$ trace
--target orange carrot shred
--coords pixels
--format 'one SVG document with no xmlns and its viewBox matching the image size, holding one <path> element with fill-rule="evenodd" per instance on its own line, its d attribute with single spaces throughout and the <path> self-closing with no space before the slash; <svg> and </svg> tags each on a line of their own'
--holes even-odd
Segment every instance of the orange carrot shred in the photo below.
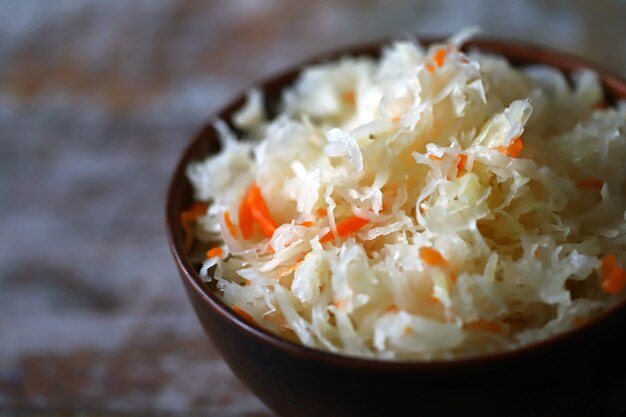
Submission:
<svg viewBox="0 0 626 417">
<path fill-rule="evenodd" d="M 191 224 L 197 220 L 197 218 L 205 214 L 208 208 L 207 204 L 203 203 L 196 202 L 188 210 L 181 212 L 180 219 L 181 225 L 185 233 L 185 237 L 184 246 L 187 250 L 191 249 L 194 239 L 194 234 L 192 229 Z"/>
<path fill-rule="evenodd" d="M 602 189 L 604 183 L 599 179 L 597 178 L 587 178 L 578 182 L 578 186 L 581 188 L 589 188 L 598 189 L 598 190 Z"/>
<path fill-rule="evenodd" d="M 428 266 L 444 266 L 448 264 L 439 251 L 436 250 L 429 247 L 422 247 L 419 251 L 421 257 Z"/>
<path fill-rule="evenodd" d="M 266 317 L 266 319 L 270 321 L 279 326 L 287 326 L 288 323 L 284 316 L 279 314 L 272 314 Z"/>
<path fill-rule="evenodd" d="M 339 300 L 338 300 L 333 304 L 335 304 L 336 308 L 340 309 L 344 307 L 347 303 L 347 300 L 343 299 Z"/>
<path fill-rule="evenodd" d="M 191 206 L 190 211 L 198 215 L 199 216 L 205 214 L 208 209 L 208 205 L 206 203 L 196 202 Z"/>
<path fill-rule="evenodd" d="M 181 225 L 185 233 L 184 246 L 186 250 L 190 249 L 193 243 L 194 238 L 193 231 L 190 224 L 194 219 L 193 213 L 189 212 L 183 212 L 180 217 Z"/>
<path fill-rule="evenodd" d="M 614 295 L 620 293 L 626 284 L 626 272 L 623 268 L 619 267 L 614 267 L 609 274 L 605 275 L 602 284 L 602 289 L 608 294 Z"/>
<path fill-rule="evenodd" d="M 391 119 L 392 122 L 398 122 L 400 120 L 400 116 L 393 116 Z"/>
<path fill-rule="evenodd" d="M 248 313 L 242 309 L 238 306 L 237 305 L 233 305 L 232 308 L 236 313 L 246 320 L 250 322 L 254 322 L 254 318 Z"/>
<path fill-rule="evenodd" d="M 433 154 L 430 154 L 428 155 L 429 159 L 430 159 L 434 161 L 439 161 L 443 159 L 443 156 L 439 157 Z"/>
<path fill-rule="evenodd" d="M 501 331 L 500 326 L 496 322 L 488 320 L 482 320 L 480 319 L 475 321 L 467 323 L 464 326 L 465 329 L 471 330 L 488 332 L 497 333 Z"/>
<path fill-rule="evenodd" d="M 433 57 L 434 62 L 438 67 L 442 67 L 444 64 L 446 57 L 446 53 L 445 49 L 441 48 L 438 48 Z"/>
<path fill-rule="evenodd" d="M 250 187 L 247 196 L 252 216 L 256 222 L 261 228 L 263 232 L 267 237 L 271 237 L 277 228 L 277 226 L 272 217 L 265 201 L 257 184 L 253 183 Z"/>
<path fill-rule="evenodd" d="M 432 296 L 431 295 L 430 300 L 436 303 L 441 303 L 441 300 L 438 298 L 434 296 Z"/>
<path fill-rule="evenodd" d="M 431 64 L 426 64 L 425 67 L 428 72 L 433 73 L 435 70 L 435 66 Z"/>
<path fill-rule="evenodd" d="M 347 236 L 356 232 L 370 222 L 365 219 L 360 218 L 356 216 L 351 216 L 336 225 L 337 233 L 339 238 L 343 238 Z M 333 234 L 331 230 L 320 239 L 321 243 L 327 242 L 333 239 Z"/>
<path fill-rule="evenodd" d="M 271 215 L 264 199 L 257 184 L 253 182 L 246 193 L 240 207 L 239 214 L 239 220 L 243 238 L 247 240 L 253 236 L 254 232 L 254 223 L 256 222 L 261 228 L 264 234 L 268 237 L 272 236 L 277 227 Z"/>
<path fill-rule="evenodd" d="M 514 139 L 512 143 L 508 146 L 502 146 L 495 148 L 500 152 L 510 157 L 517 158 L 522 150 L 524 146 L 522 137 L 518 135 L 518 137 Z"/>
<path fill-rule="evenodd" d="M 314 223 L 310 221 L 306 221 L 301 223 L 300 224 L 300 225 L 308 228 L 312 226 Z"/>
<path fill-rule="evenodd" d="M 459 175 L 463 169 L 467 160 L 467 155 L 465 154 L 460 154 L 458 155 L 457 170 L 457 176 L 459 176 Z"/>
<path fill-rule="evenodd" d="M 408 335 L 413 333 L 413 328 L 408 326 L 406 326 L 404 330 L 404 334 L 407 334 Z"/>
<path fill-rule="evenodd" d="M 399 311 L 398 307 L 394 304 L 392 304 L 383 312 L 388 313 L 395 313 Z"/>
<path fill-rule="evenodd" d="M 616 255 L 606 255 L 608 256 L 603 256 L 601 260 L 601 267 L 600 267 L 602 274 L 606 276 L 607 275 L 617 266 L 617 260 L 615 256 Z"/>
<path fill-rule="evenodd" d="M 518 157 L 522 150 L 524 146 L 522 137 L 520 136 L 516 138 L 515 139 L 512 144 L 508 147 L 507 151 L 507 155 L 513 157 Z"/>
<path fill-rule="evenodd" d="M 239 227 L 241 231 L 243 239 L 247 240 L 251 238 L 254 234 L 254 218 L 252 214 L 251 208 L 249 204 L 249 200 L 248 195 L 250 191 L 248 191 L 244 197 L 239 209 Z"/>
<path fill-rule="evenodd" d="M 206 252 L 207 259 L 208 258 L 221 257 L 223 253 L 223 249 L 220 247 L 214 247 Z"/>
<path fill-rule="evenodd" d="M 237 232 L 236 228 L 233 223 L 232 220 L 228 211 L 225 211 L 223 215 L 224 217 L 224 222 L 231 235 L 231 236 L 235 237 L 237 236 Z"/>
<path fill-rule="evenodd" d="M 600 269 L 603 277 L 603 280 L 601 286 L 604 291 L 609 294 L 616 294 L 620 292 L 626 284 L 626 272 L 622 267 L 618 266 L 615 255 L 602 256 Z"/>
<path fill-rule="evenodd" d="M 316 210 L 316 214 L 320 217 L 323 217 L 327 215 L 327 210 L 324 208 L 319 208 Z"/>
<path fill-rule="evenodd" d="M 346 103 L 350 104 L 354 104 L 355 102 L 355 95 L 354 91 L 344 91 L 341 95 L 341 99 Z"/>
</svg>

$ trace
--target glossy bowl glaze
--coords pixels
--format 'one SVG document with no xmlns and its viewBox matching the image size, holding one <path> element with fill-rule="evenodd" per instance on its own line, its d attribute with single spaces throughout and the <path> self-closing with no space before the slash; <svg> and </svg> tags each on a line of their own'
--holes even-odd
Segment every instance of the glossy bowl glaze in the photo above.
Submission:
<svg viewBox="0 0 626 417">
<path fill-rule="evenodd" d="M 585 325 L 555 337 L 519 349 L 460 360 L 427 362 L 390 362 L 350 358 L 307 348 L 280 338 L 244 320 L 232 311 L 201 280 L 183 248 L 183 231 L 179 221 L 180 213 L 192 203 L 192 190 L 184 174 L 187 164 L 219 151 L 215 130 L 208 123 L 192 140 L 179 161 L 171 181 L 166 204 L 166 220 L 170 247 L 190 300 L 204 328 L 232 370 L 263 402 L 280 416 L 331 417 L 439 416 L 488 417 L 509 417 L 576 416 L 597 415 L 595 409 L 607 395 L 626 381 L 626 304 L 622 303 Z M 465 47 L 503 55 L 515 65 L 547 64 L 570 74 L 582 68 L 590 68 L 597 72 L 604 86 L 608 102 L 626 98 L 626 81 L 606 70 L 576 57 L 534 46 L 504 41 L 483 39 L 468 42 Z M 270 115 L 279 99 L 281 91 L 293 82 L 303 67 L 343 56 L 378 56 L 382 42 L 335 52 L 306 62 L 291 70 L 258 85 L 264 92 Z M 215 115 L 228 122 L 244 100 L 243 94 Z M 210 386 L 220 381 L 196 381 Z"/>
</svg>

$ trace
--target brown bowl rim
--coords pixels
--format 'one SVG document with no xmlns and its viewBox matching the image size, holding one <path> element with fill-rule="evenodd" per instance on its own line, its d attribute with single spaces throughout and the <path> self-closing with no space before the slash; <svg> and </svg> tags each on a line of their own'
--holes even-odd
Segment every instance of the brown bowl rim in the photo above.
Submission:
<svg viewBox="0 0 626 417">
<path fill-rule="evenodd" d="M 244 100 L 246 89 L 208 119 L 187 145 L 177 163 L 169 184 L 166 201 L 165 220 L 169 247 L 178 268 L 183 277 L 213 314 L 218 315 L 236 329 L 268 347 L 278 350 L 285 354 L 297 357 L 302 360 L 315 361 L 335 366 L 405 373 L 416 371 L 437 371 L 477 366 L 486 363 L 519 359 L 528 355 L 536 354 L 566 342 L 576 336 L 581 336 L 596 324 L 614 316 L 626 308 L 626 298 L 620 301 L 586 323 L 550 337 L 512 349 L 483 353 L 472 356 L 448 359 L 420 360 L 388 360 L 357 357 L 334 353 L 309 347 L 287 340 L 243 319 L 206 286 L 193 266 L 184 250 L 180 231 L 176 232 L 179 213 L 175 211 L 177 191 L 186 179 L 185 170 L 188 163 L 200 155 L 194 155 L 192 151 L 212 127 L 210 122 L 240 107 Z M 590 69 L 598 75 L 605 90 L 613 90 L 617 98 L 626 99 L 626 81 L 614 72 L 578 56 L 528 42 L 484 37 L 478 37 L 464 43 L 463 48 L 501 55 L 512 61 L 523 60 L 528 65 L 550 65 L 568 74 L 584 69 Z M 387 39 L 379 41 L 345 47 L 321 54 L 292 66 L 274 75 L 252 84 L 264 89 L 273 84 L 280 84 L 286 79 L 292 80 L 307 66 L 348 56 L 373 56 L 393 40 Z M 414 37 L 424 46 L 446 39 L 441 37 L 418 37 Z"/>
</svg>

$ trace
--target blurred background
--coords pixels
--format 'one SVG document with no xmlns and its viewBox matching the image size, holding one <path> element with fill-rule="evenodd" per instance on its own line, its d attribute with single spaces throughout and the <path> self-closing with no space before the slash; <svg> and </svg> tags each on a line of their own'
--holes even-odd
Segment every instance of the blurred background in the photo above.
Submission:
<svg viewBox="0 0 626 417">
<path fill-rule="evenodd" d="M 195 0 L 0 0 L 0 416 L 183 416 L 266 417 L 272 414 L 234 378 L 202 331 L 186 299 L 167 248 L 163 216 L 167 180 L 184 146 L 209 115 L 257 80 L 284 69 L 312 55 L 346 45 L 387 37 L 404 37 L 407 33 L 447 34 L 477 23 L 486 35 L 531 41 L 581 55 L 626 76 L 626 1 L 484 0 L 381 1 Z M 626 416 L 625 391 L 607 406 L 606 416 Z"/>
</svg>

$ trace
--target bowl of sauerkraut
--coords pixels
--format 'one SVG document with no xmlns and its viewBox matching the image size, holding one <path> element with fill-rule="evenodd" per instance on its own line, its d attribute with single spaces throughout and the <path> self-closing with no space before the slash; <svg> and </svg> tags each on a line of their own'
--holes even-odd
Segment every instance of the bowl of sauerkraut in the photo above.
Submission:
<svg viewBox="0 0 626 417">
<path fill-rule="evenodd" d="M 308 62 L 257 86 L 219 112 L 191 143 L 176 168 L 166 204 L 170 245 L 190 298 L 205 329 L 235 373 L 272 409 L 283 416 L 479 415 L 483 416 L 584 415 L 602 396 L 626 380 L 626 270 L 626 83 L 610 72 L 578 58 L 533 46 L 486 39 L 472 40 L 471 29 L 444 40 L 386 42 L 338 52 Z"/>
</svg>

